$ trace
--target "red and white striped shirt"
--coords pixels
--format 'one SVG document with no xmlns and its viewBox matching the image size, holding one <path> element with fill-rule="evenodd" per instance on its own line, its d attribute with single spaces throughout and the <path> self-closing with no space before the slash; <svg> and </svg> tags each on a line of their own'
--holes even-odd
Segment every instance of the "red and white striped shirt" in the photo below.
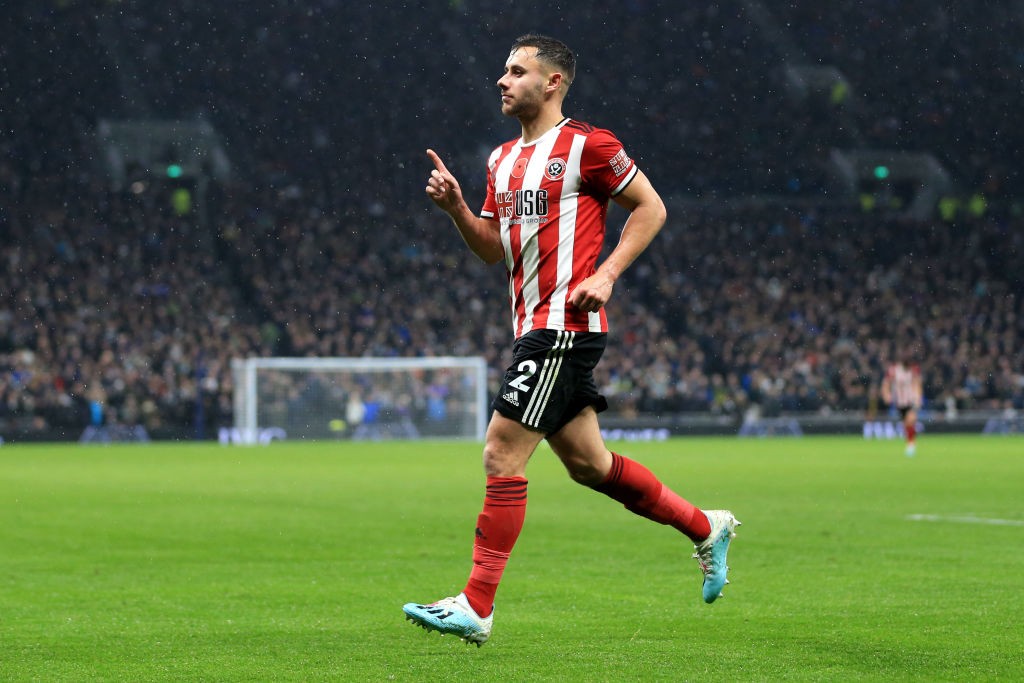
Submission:
<svg viewBox="0 0 1024 683">
<path fill-rule="evenodd" d="M 920 407 L 921 399 L 919 388 L 920 384 L 920 368 L 916 365 L 905 365 L 901 363 L 893 363 L 887 368 L 886 380 L 889 384 L 893 403 L 900 408 L 912 407 L 916 408 Z"/>
<path fill-rule="evenodd" d="M 495 148 L 488 160 L 487 194 L 480 216 L 499 220 L 509 279 L 509 293 L 516 339 L 533 329 L 608 332 L 605 309 L 593 313 L 580 311 L 569 303 L 569 296 L 578 284 L 595 272 L 605 237 L 608 200 L 625 189 L 639 171 L 612 132 L 567 118 L 535 141 L 525 145 L 520 137 Z"/>
</svg>

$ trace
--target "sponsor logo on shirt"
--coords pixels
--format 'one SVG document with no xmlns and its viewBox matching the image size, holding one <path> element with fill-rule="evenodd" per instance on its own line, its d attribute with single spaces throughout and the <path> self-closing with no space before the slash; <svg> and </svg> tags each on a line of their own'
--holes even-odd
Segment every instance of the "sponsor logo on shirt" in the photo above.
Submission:
<svg viewBox="0 0 1024 683">
<path fill-rule="evenodd" d="M 617 177 L 622 175 L 627 172 L 631 163 L 630 159 L 623 149 L 621 149 L 609 160 L 609 164 Z"/>
<path fill-rule="evenodd" d="M 521 189 L 515 191 L 495 193 L 495 198 L 498 205 L 498 217 L 512 219 L 527 216 L 546 216 L 548 212 L 548 192 L 544 189 Z"/>
</svg>

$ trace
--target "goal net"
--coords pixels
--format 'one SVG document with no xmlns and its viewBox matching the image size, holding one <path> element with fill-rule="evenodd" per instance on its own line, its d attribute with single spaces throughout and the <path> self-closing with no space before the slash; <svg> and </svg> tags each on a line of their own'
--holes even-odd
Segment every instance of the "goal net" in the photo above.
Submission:
<svg viewBox="0 0 1024 683">
<path fill-rule="evenodd" d="M 372 440 L 434 438 L 483 439 L 489 409 L 486 360 L 476 357 L 387 358 L 272 358 L 233 359 L 235 429 L 221 435 L 221 440 L 244 443 L 264 443 L 277 439 L 300 440 Z"/>
</svg>

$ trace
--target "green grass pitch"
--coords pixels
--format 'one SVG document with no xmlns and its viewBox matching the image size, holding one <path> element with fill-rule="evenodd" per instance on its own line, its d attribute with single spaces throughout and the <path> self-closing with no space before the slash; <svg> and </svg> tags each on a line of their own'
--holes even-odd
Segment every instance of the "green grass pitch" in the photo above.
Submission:
<svg viewBox="0 0 1024 683">
<path fill-rule="evenodd" d="M 1024 675 L 1024 442 L 1018 437 L 922 436 L 915 459 L 903 457 L 901 443 L 842 437 L 779 439 L 698 438 L 611 445 L 645 464 L 682 495 L 701 507 L 731 507 L 743 524 L 730 552 L 731 584 L 713 606 L 700 600 L 700 575 L 689 544 L 672 530 L 633 516 L 611 501 L 571 482 L 544 446 L 531 461 L 527 521 L 498 595 L 494 634 L 482 649 L 424 631 L 403 620 L 402 603 L 435 599 L 460 591 L 469 572 L 473 528 L 484 490 L 478 443 L 283 443 L 254 448 L 180 444 L 130 446 L 10 445 L 0 446 L 0 680 L 9 681 L 675 681 L 1020 680 Z"/>
</svg>

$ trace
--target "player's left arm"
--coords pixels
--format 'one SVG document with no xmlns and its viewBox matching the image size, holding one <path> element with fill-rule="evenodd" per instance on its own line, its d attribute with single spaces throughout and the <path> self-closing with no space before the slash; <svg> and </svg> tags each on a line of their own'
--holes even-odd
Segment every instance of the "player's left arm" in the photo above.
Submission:
<svg viewBox="0 0 1024 683">
<path fill-rule="evenodd" d="M 636 175 L 625 189 L 613 198 L 617 203 L 630 212 L 622 231 L 619 242 L 615 248 L 592 275 L 581 282 L 571 295 L 570 302 L 582 311 L 593 312 L 600 310 L 610 298 L 614 284 L 622 274 L 648 246 L 664 225 L 667 215 L 663 201 L 649 180 L 641 171 L 637 170 Z"/>
<path fill-rule="evenodd" d="M 923 382 L 921 373 L 919 368 L 915 368 L 912 381 L 914 400 L 914 407 L 920 410 L 923 406 L 924 395 L 923 390 Z"/>
<path fill-rule="evenodd" d="M 893 400 L 892 387 L 892 369 L 890 365 L 883 377 L 880 387 L 880 394 L 882 402 L 887 406 L 891 405 Z"/>
</svg>

